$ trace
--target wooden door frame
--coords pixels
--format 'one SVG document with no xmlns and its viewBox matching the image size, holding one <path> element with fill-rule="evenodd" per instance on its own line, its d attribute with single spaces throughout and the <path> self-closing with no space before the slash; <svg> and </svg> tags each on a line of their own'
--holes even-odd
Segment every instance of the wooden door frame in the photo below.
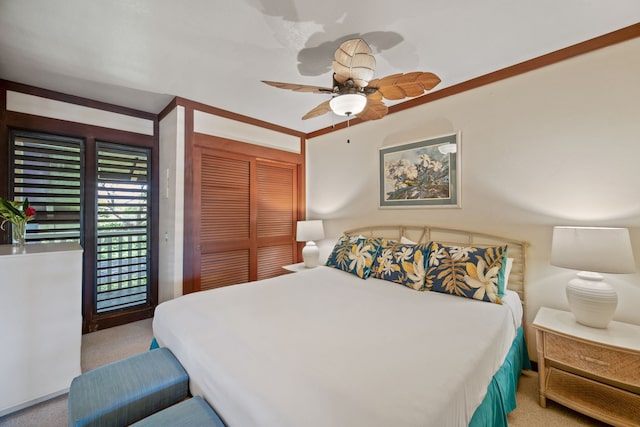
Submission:
<svg viewBox="0 0 640 427">
<path fill-rule="evenodd" d="M 9 135 L 12 130 L 67 136 L 82 139 L 88 144 L 93 144 L 97 141 L 102 141 L 147 148 L 151 149 L 151 168 L 152 174 L 150 191 L 152 199 L 150 212 L 152 225 L 151 240 L 151 272 L 148 304 L 119 312 L 97 314 L 90 305 L 93 297 L 91 286 L 95 288 L 93 268 L 96 262 L 83 254 L 83 295 L 82 308 L 84 333 L 119 325 L 146 318 L 152 317 L 158 301 L 158 233 L 159 215 L 158 211 L 159 201 L 158 191 L 159 175 L 158 171 L 159 159 L 159 124 L 157 115 L 126 108 L 17 83 L 0 80 L 0 166 L 8 165 Z M 94 125 L 74 122 L 7 110 L 6 99 L 7 90 L 68 103 L 150 120 L 153 122 L 153 136 Z M 10 184 L 7 176 L 1 175 L 0 180 L 0 197 L 8 197 Z M 94 162 L 96 156 L 85 150 L 85 167 Z M 95 236 L 89 236 L 85 235 L 84 245 L 94 247 Z M 0 232 L 0 243 L 9 243 L 9 232 Z M 85 209 L 83 223 L 87 221 L 87 216 L 96 213 L 91 209 Z M 95 194 L 88 194 L 85 186 L 83 198 L 92 197 Z M 95 257 L 95 250 L 90 253 Z"/>
</svg>

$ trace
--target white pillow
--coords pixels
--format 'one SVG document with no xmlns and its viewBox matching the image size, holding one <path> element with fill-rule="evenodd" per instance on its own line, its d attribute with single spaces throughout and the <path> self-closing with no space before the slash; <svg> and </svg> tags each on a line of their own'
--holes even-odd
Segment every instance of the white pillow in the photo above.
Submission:
<svg viewBox="0 0 640 427">
<path fill-rule="evenodd" d="M 400 243 L 405 244 L 417 244 L 417 243 L 409 239 L 404 236 L 402 236 L 400 240 Z"/>
<path fill-rule="evenodd" d="M 512 258 L 507 258 L 507 262 L 505 267 L 504 280 L 504 286 L 505 292 L 507 289 L 509 276 L 511 271 L 514 259 Z"/>
</svg>

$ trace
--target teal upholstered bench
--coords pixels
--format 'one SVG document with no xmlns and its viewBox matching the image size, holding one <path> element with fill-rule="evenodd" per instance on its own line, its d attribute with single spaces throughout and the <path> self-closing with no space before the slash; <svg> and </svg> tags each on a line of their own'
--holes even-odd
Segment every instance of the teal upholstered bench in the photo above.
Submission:
<svg viewBox="0 0 640 427">
<path fill-rule="evenodd" d="M 131 427 L 209 427 L 225 427 L 223 422 L 213 410 L 200 396 L 196 396 L 154 414 L 132 425 Z"/>
<path fill-rule="evenodd" d="M 188 375 L 182 366 L 167 348 L 159 348 L 106 365 L 87 372 L 73 379 L 70 387 L 68 403 L 70 427 L 90 426 L 95 427 L 113 427 L 129 425 L 176 403 L 188 397 Z"/>
</svg>

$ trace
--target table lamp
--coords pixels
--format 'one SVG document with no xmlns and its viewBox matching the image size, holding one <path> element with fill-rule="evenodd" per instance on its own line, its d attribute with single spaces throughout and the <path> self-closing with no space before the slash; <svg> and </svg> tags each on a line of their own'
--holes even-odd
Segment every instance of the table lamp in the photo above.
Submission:
<svg viewBox="0 0 640 427">
<path fill-rule="evenodd" d="M 319 240 L 324 238 L 324 233 L 322 220 L 306 220 L 306 221 L 297 221 L 296 240 L 299 241 L 306 241 L 306 244 L 302 251 L 305 268 L 311 268 L 316 267 L 319 263 L 319 249 L 314 240 Z"/>
<path fill-rule="evenodd" d="M 611 273 L 622 274 L 635 272 L 635 264 L 628 229 L 624 228 L 592 227 L 578 227 L 556 226 L 553 230 L 551 257 L 551 264 L 556 266 L 580 271 L 577 276 L 569 281 L 566 288 L 566 292 L 569 306 L 578 323 L 595 328 L 606 328 L 614 315 L 617 305 L 617 293 L 604 279 L 600 273 Z"/>
</svg>

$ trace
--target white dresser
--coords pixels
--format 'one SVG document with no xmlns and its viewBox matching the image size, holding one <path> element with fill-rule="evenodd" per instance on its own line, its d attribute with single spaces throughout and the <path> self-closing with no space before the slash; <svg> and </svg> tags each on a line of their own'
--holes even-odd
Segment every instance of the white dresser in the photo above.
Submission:
<svg viewBox="0 0 640 427">
<path fill-rule="evenodd" d="M 53 243 L 49 244 L 28 244 L 20 249 L 12 245 L 0 245 L 0 384 L 0 417 L 43 400 L 65 393 L 68 389 L 73 378 L 81 373 L 80 359 L 82 330 L 81 302 L 82 298 L 82 247 L 76 243 Z"/>
</svg>

